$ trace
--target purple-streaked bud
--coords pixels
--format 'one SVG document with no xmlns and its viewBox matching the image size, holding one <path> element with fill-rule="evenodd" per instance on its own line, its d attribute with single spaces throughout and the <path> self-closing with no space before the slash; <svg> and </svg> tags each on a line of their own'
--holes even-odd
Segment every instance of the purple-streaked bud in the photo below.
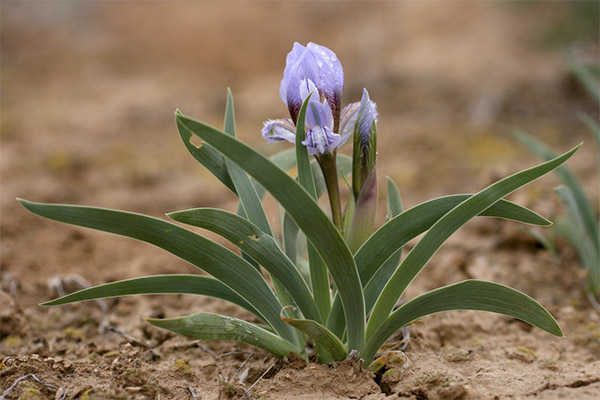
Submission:
<svg viewBox="0 0 600 400">
<path fill-rule="evenodd" d="M 354 127 L 353 171 L 353 189 L 355 198 L 357 198 L 365 181 L 375 166 L 376 158 L 376 138 L 377 134 L 376 129 L 377 115 L 376 104 L 370 100 L 367 90 L 363 88 L 363 94 L 357 114 L 356 121 Z"/>
<path fill-rule="evenodd" d="M 306 47 L 296 42 L 286 58 L 286 65 L 280 87 L 280 95 L 283 101 L 288 107 L 292 119 L 295 123 L 302 104 L 301 88 L 301 82 L 311 80 L 318 92 L 318 97 L 326 99 L 331 109 L 335 121 L 339 121 L 341 95 L 343 88 L 343 69 L 335 54 L 327 48 L 310 42 Z"/>
<path fill-rule="evenodd" d="M 277 141 L 285 140 L 295 144 L 295 127 L 293 121 L 289 119 L 272 119 L 263 123 L 262 133 L 262 137 L 267 140 L 268 144 Z"/>
</svg>

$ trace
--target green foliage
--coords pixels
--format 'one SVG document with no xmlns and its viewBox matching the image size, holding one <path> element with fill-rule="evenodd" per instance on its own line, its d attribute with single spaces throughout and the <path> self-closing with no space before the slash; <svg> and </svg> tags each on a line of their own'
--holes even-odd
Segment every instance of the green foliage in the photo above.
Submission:
<svg viewBox="0 0 600 400">
<path fill-rule="evenodd" d="M 560 196 L 566 211 L 566 215 L 556 223 L 556 235 L 566 238 L 576 250 L 583 267 L 587 270 L 587 288 L 589 301 L 600 311 L 598 301 L 600 294 L 600 215 L 596 214 L 591 200 L 586 195 L 582 184 L 571 170 L 565 166 L 557 167 L 556 172 L 562 183 L 555 191 Z M 567 61 L 572 72 L 594 101 L 600 106 L 600 82 L 598 74 L 591 72 L 599 70 L 597 65 L 593 68 L 585 67 L 575 62 L 571 57 L 567 57 Z M 544 143 L 524 131 L 517 129 L 514 134 L 527 148 L 541 158 L 547 160 L 556 156 L 555 152 Z M 600 128 L 595 120 L 584 114 L 580 119 L 589 128 L 595 143 L 598 157 L 600 162 Z M 554 245 L 548 237 L 536 235 L 539 241 L 547 248 L 554 252 Z M 598 205 L 600 210 L 600 199 Z M 598 171 L 600 176 L 600 167 Z"/>
<path fill-rule="evenodd" d="M 212 276 L 180 275 L 151 276 L 110 283 L 82 290 L 43 304 L 51 306 L 108 297 L 155 293 L 181 293 L 213 296 L 243 307 L 264 322 L 263 326 L 220 315 L 201 313 L 179 318 L 147 319 L 151 324 L 198 340 L 230 340 L 244 342 L 264 349 L 279 357 L 295 353 L 307 358 L 305 339 L 313 340 L 319 361 L 342 360 L 354 349 L 369 365 L 384 341 L 397 330 L 418 318 L 445 310 L 465 309 L 490 311 L 512 316 L 532 324 L 554 335 L 561 336 L 562 332 L 553 317 L 536 301 L 517 291 L 494 283 L 471 280 L 434 290 L 409 301 L 392 313 L 394 306 L 409 284 L 451 234 L 475 216 L 497 217 L 543 226 L 551 223 L 532 211 L 501 198 L 559 166 L 575 153 L 577 148 L 534 167 L 506 178 L 477 193 L 448 196 L 432 200 L 403 211 L 399 190 L 391 179 L 387 180 L 388 221 L 371 235 L 348 244 L 341 227 L 335 225 L 319 206 L 318 199 L 328 186 L 318 165 L 310 160 L 306 148 L 297 140 L 296 149 L 268 158 L 236 139 L 232 96 L 229 92 L 224 132 L 176 112 L 177 127 L 190 153 L 238 196 L 241 202 L 236 215 L 220 209 L 201 208 L 170 213 L 168 217 L 179 222 L 207 229 L 225 238 L 240 249 L 240 255 L 179 225 L 143 215 L 94 207 L 37 203 L 19 200 L 29 211 L 50 219 L 130 237 L 158 246 L 187 261 Z M 268 191 L 283 209 L 281 238 L 271 230 L 261 199 Z M 352 160 L 333 154 L 336 178 L 352 171 Z M 427 233 L 401 262 L 402 246 L 423 233 Z M 304 136 L 303 118 L 307 102 L 302 107 L 296 134 L 299 140 Z M 297 163 L 298 179 L 293 179 L 285 170 Z M 200 148 L 190 143 L 195 135 L 203 141 Z M 272 280 L 274 291 L 263 274 L 263 269 Z"/>
</svg>

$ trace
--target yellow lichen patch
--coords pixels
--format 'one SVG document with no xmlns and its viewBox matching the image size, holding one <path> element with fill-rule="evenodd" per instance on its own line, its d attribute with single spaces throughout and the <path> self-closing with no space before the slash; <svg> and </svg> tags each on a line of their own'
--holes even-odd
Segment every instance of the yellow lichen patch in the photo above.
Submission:
<svg viewBox="0 0 600 400">
<path fill-rule="evenodd" d="M 86 339 L 85 335 L 81 332 L 71 327 L 68 327 L 63 330 L 62 335 L 66 340 L 84 340 Z"/>
<path fill-rule="evenodd" d="M 114 351 L 109 351 L 103 354 L 101 355 L 106 358 L 111 358 L 116 357 L 120 354 L 118 353 L 120 352 L 112 350 Z"/>
<path fill-rule="evenodd" d="M 4 345 L 10 348 L 17 347 L 21 344 L 21 338 L 17 336 L 11 335 L 5 338 L 3 342 Z"/>
<path fill-rule="evenodd" d="M 174 367 L 175 371 L 182 373 L 189 373 L 191 372 L 191 368 L 190 367 L 184 360 L 178 359 L 177 359 L 174 364 Z"/>
<path fill-rule="evenodd" d="M 90 389 L 85 390 L 79 397 L 80 400 L 92 400 L 93 396 L 92 397 L 93 389 L 90 388 Z"/>
<path fill-rule="evenodd" d="M 30 386 L 26 388 L 25 388 L 21 394 L 21 395 L 18 400 L 37 400 L 43 398 L 41 397 L 41 393 L 37 388 Z"/>
</svg>

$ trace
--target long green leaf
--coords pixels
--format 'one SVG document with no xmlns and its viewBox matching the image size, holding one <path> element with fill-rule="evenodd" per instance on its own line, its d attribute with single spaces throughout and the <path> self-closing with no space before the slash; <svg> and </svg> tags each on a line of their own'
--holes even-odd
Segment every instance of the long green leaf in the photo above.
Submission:
<svg viewBox="0 0 600 400">
<path fill-rule="evenodd" d="M 570 67 L 572 72 L 582 85 L 588 93 L 595 101 L 600 106 L 600 82 L 596 76 L 584 65 L 579 64 L 575 60 L 571 55 L 567 55 L 566 60 Z"/>
<path fill-rule="evenodd" d="M 263 318 L 259 312 L 240 296 L 228 287 L 216 279 L 204 276 L 185 274 L 171 274 L 165 275 L 148 276 L 118 281 L 87 288 L 41 304 L 43 306 L 54 306 L 96 299 L 145 294 L 185 294 L 202 295 L 222 299 L 237 305 L 247 310 L 259 318 Z"/>
<path fill-rule="evenodd" d="M 467 280 L 430 291 L 415 298 L 406 303 L 393 312 L 379 328 L 370 336 L 364 353 L 365 365 L 369 365 L 380 346 L 397 330 L 415 320 L 424 316 L 444 311 L 455 310 L 475 310 L 493 312 L 510 316 L 534 325 L 556 336 L 563 336 L 563 332 L 557 322 L 545 308 L 532 298 L 516 290 L 500 284 L 476 280 Z"/>
<path fill-rule="evenodd" d="M 333 359 L 335 361 L 340 361 L 346 358 L 347 354 L 348 354 L 343 344 L 340 339 L 324 326 L 315 321 L 304 319 L 299 319 L 287 318 L 282 316 L 282 319 L 290 325 L 306 334 L 307 336 L 312 338 L 326 350 Z"/>
<path fill-rule="evenodd" d="M 573 155 L 580 145 L 570 151 L 558 157 L 537 166 L 512 175 L 497 182 L 465 200 L 447 213 L 435 223 L 402 262 L 383 290 L 374 307 L 367 326 L 367 336 L 373 334 L 386 319 L 396 303 L 408 286 L 429 260 L 441 246 L 454 232 L 471 219 L 491 206 L 500 199 L 526 184 L 555 169 Z"/>
<path fill-rule="evenodd" d="M 260 199 L 248 176 L 239 166 L 227 159 L 226 160 L 226 166 L 238 194 L 241 203 L 248 220 L 257 226 L 262 231 L 272 236 L 272 232 Z M 233 99 L 230 89 L 228 91 L 227 102 L 226 106 L 224 128 L 224 132 L 235 138 L 236 136 Z"/>
<path fill-rule="evenodd" d="M 312 291 L 316 303 L 322 317 L 317 320 L 321 321 L 327 317 L 330 307 L 330 285 L 328 271 L 318 252 L 311 243 L 307 243 L 307 252 L 309 264 Z M 298 173 L 298 182 L 308 193 L 313 199 L 317 200 L 317 191 L 316 189 L 307 148 L 302 143 L 305 139 L 305 117 L 308 104 L 312 93 L 304 101 L 299 113 L 297 122 L 295 147 L 296 151 L 296 158 Z"/>
<path fill-rule="evenodd" d="M 185 129 L 179 120 L 176 120 L 178 129 L 181 137 L 186 147 L 192 156 L 205 167 L 228 188 L 233 192 L 237 194 L 235 187 L 228 172 L 224 157 L 220 153 L 207 143 L 203 143 L 199 146 L 194 145 L 192 142 L 192 133 Z M 182 115 L 177 109 L 176 115 Z"/>
<path fill-rule="evenodd" d="M 231 251 L 197 234 L 172 223 L 144 215 L 102 208 L 79 206 L 36 203 L 19 199 L 22 205 L 30 211 L 44 217 L 62 222 L 126 236 L 155 245 L 187 261 L 210 274 L 228 286 L 246 300 L 261 313 L 266 321 L 283 337 L 291 341 L 294 336 L 293 330 L 279 318 L 279 313 L 282 306 L 269 287 L 264 278 L 255 268 Z"/>
<path fill-rule="evenodd" d="M 263 185 L 286 210 L 320 254 L 329 270 L 341 296 L 348 325 L 349 347 L 361 351 L 364 344 L 365 336 L 364 324 L 365 320 L 364 300 L 358 272 L 351 253 L 336 228 L 311 196 L 305 190 L 283 171 L 259 153 L 242 143 L 212 127 L 184 116 L 177 116 L 185 127 L 215 148 L 241 167 Z"/>
<path fill-rule="evenodd" d="M 175 212 L 167 215 L 177 221 L 209 230 L 218 234 L 237 246 L 261 265 L 288 290 L 294 300 L 306 318 L 319 320 L 320 316 L 308 287 L 299 272 L 277 245 L 274 239 L 269 235 L 261 231 L 258 227 L 247 220 L 235 214 L 219 209 L 202 208 Z"/>
<path fill-rule="evenodd" d="M 270 332 L 255 325 L 242 320 L 209 313 L 199 313 L 188 316 L 176 318 L 160 319 L 147 318 L 146 320 L 151 324 L 169 331 L 189 337 L 196 340 L 221 340 L 243 342 L 263 349 L 279 357 L 284 357 L 298 351 L 291 344 Z"/>
<path fill-rule="evenodd" d="M 577 203 L 578 208 L 582 214 L 585 224 L 586 229 L 588 233 L 597 244 L 600 239 L 599 229 L 594 214 L 593 207 L 588 199 L 580 182 L 568 167 L 562 166 L 556 170 L 556 173 L 564 184 L 571 190 Z M 513 133 L 524 145 L 541 159 L 548 160 L 556 157 L 556 153 L 546 145 L 529 134 L 522 130 L 518 129 Z"/>
<path fill-rule="evenodd" d="M 590 279 L 600 283 L 600 251 L 592 241 L 590 237 L 585 234 L 582 215 L 578 207 L 574 196 L 570 189 L 565 184 L 554 189 L 563 201 L 568 212 L 568 217 L 569 221 L 566 230 L 558 233 L 565 235 L 569 241 L 576 249 L 579 255 L 580 260 L 589 271 Z M 594 292 L 598 292 L 598 287 Z"/>
</svg>

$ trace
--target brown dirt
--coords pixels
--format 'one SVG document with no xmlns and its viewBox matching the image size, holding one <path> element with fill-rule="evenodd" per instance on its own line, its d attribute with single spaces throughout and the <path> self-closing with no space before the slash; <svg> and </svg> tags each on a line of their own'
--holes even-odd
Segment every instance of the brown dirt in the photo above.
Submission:
<svg viewBox="0 0 600 400">
<path fill-rule="evenodd" d="M 556 3 L 519 4 L 480 2 L 346 4 L 342 11 L 340 3 L 199 3 L 6 2 L 2 6 L 1 238 L 0 391 L 6 390 L 18 379 L 25 376 L 8 394 L 6 399 L 193 399 L 382 399 L 387 397 L 416 399 L 597 398 L 600 391 L 600 316 L 591 310 L 582 295 L 583 275 L 572 248 L 559 242 L 559 258 L 553 258 L 515 223 L 485 219 L 470 222 L 442 248 L 410 288 L 408 296 L 467 278 L 489 279 L 520 289 L 543 303 L 560 322 L 567 338 L 554 337 L 511 318 L 479 312 L 451 312 L 427 317 L 412 326 L 409 349 L 377 376 L 353 362 L 322 365 L 277 359 L 246 345 L 223 342 L 194 342 L 150 327 L 142 318 L 185 315 L 202 310 L 244 318 L 253 318 L 234 306 L 199 296 L 141 296 L 51 308 L 36 305 L 55 296 L 58 281 L 68 293 L 80 286 L 157 273 L 195 273 L 195 268 L 155 248 L 131 240 L 47 221 L 25 212 L 15 201 L 16 196 L 38 201 L 86 204 L 136 211 L 160 217 L 170 211 L 201 206 L 235 209 L 235 198 L 187 155 L 172 120 L 174 108 L 214 124 L 221 124 L 225 87 L 233 87 L 240 137 L 268 154 L 284 147 L 266 145 L 258 136 L 261 120 L 286 115 L 277 93 L 284 57 L 294 41 L 323 43 L 336 51 L 346 70 L 345 101 L 355 101 L 364 85 L 379 105 L 379 175 L 394 177 L 408 207 L 438 195 L 475 191 L 496 179 L 536 162 L 510 136 L 510 127 L 520 125 L 563 151 L 582 140 L 591 141 L 577 114 L 582 111 L 599 118 L 598 109 L 570 79 L 560 53 L 539 44 L 539 35 L 565 13 Z M 554 219 L 562 210 L 551 190 L 558 182 L 550 175 L 510 197 Z M 594 198 L 600 195 L 593 147 L 586 144 L 570 163 Z M 580 40 L 573 46 L 580 56 L 598 59 L 597 41 Z"/>
</svg>

